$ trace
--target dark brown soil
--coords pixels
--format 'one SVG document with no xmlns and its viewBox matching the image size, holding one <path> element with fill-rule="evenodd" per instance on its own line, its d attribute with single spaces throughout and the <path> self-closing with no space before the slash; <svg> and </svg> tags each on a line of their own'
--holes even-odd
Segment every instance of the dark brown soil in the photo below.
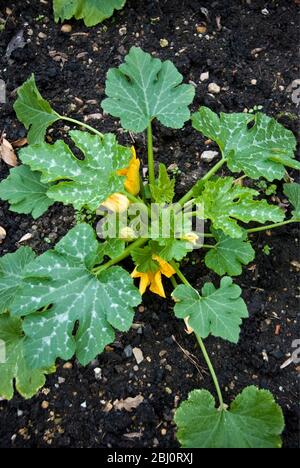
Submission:
<svg viewBox="0 0 300 468">
<path fill-rule="evenodd" d="M 217 111 L 242 111 L 262 104 L 264 112 L 274 116 L 296 133 L 297 108 L 286 88 L 298 75 L 298 8 L 292 0 L 270 1 L 207 1 L 187 0 L 175 3 L 170 0 L 128 0 L 125 9 L 103 25 L 88 29 L 80 22 L 72 22 L 73 34 L 63 34 L 53 20 L 50 3 L 22 0 L 9 2 L 12 13 L 0 38 L 0 78 L 6 81 L 9 101 L 1 110 L 0 131 L 5 130 L 10 141 L 25 136 L 25 131 L 17 121 L 12 108 L 16 89 L 34 71 L 41 93 L 52 103 L 56 111 L 81 119 L 86 115 L 101 113 L 100 103 L 104 96 L 105 75 L 109 67 L 118 65 L 133 44 L 166 59 L 172 59 L 187 80 L 197 84 L 197 94 L 192 109 L 204 104 Z M 115 343 L 93 363 L 85 368 L 72 361 L 73 369 L 65 369 L 60 362 L 57 373 L 49 377 L 45 389 L 28 402 L 17 396 L 10 402 L 0 402 L 0 447 L 177 447 L 173 417 L 175 406 L 194 388 L 203 387 L 215 392 L 195 339 L 186 335 L 182 323 L 173 317 L 172 302 L 145 294 L 145 310 L 140 309 L 135 318 L 136 327 L 127 334 L 119 335 Z M 269 234 L 252 235 L 253 243 L 258 253 L 254 263 L 237 279 L 249 308 L 250 319 L 244 322 L 240 341 L 237 346 L 212 338 L 206 341 L 228 404 L 244 386 L 253 384 L 271 390 L 282 407 L 286 418 L 284 447 L 298 448 L 299 394 L 299 368 L 293 363 L 281 371 L 281 366 L 293 350 L 291 342 L 299 337 L 299 319 L 298 315 L 299 283 L 297 276 L 299 256 L 299 232 L 295 224 Z M 57 204 L 37 221 L 10 212 L 6 203 L 0 203 L 0 224 L 7 230 L 7 238 L 0 247 L 1 254 L 13 251 L 19 246 L 18 242 L 25 233 L 33 233 L 33 238 L 27 243 L 40 254 L 58 241 L 75 222 L 73 209 Z M 205 148 L 204 139 L 187 124 L 183 131 L 175 131 L 157 126 L 155 142 L 159 159 L 169 164 L 178 163 L 179 192 L 189 187 L 194 177 L 208 170 L 209 165 L 200 161 L 200 154 Z M 218 282 L 218 278 L 205 268 L 201 252 L 194 252 L 185 269 L 193 284 L 199 287 L 209 279 Z M 144 395 L 144 402 L 132 412 L 109 410 L 108 402 L 140 394 Z M 121 142 L 132 142 L 131 137 L 122 133 L 118 123 L 107 115 L 98 120 L 90 120 L 91 124 L 103 131 L 118 131 Z M 10 40 L 20 29 L 24 29 L 27 45 L 13 53 L 9 62 L 5 57 L 5 50 Z M 134 357 L 126 357 L 124 350 L 128 345 L 142 349 L 145 359 L 137 368 Z M 143 135 L 133 137 L 140 157 L 145 158 L 145 143 Z M 215 82 L 222 87 L 221 93 L 214 98 L 207 93 L 208 82 Z M 208 22 L 207 36 L 199 37 L 195 27 L 202 21 Z M 65 127 L 58 123 L 52 135 L 53 139 L 65 134 Z M 8 175 L 8 168 L 0 161 L 0 180 Z M 194 354 L 197 367 L 183 353 L 182 348 Z M 200 83 L 200 74 L 208 70 L 210 75 L 209 81 Z M 94 367 L 102 368 L 102 380 L 95 380 Z M 0 1 L 0 11 L 6 19 L 6 2 Z M 261 250 L 267 244 L 273 248 L 267 257 Z M 216 16 L 221 16 L 222 30 L 217 31 Z M 160 39 L 168 39 L 169 47 L 161 48 Z M 208 21 L 199 7 L 207 7 L 209 14 Z M 261 14 L 264 7 L 269 11 L 267 15 Z M 251 85 L 252 78 L 257 80 L 257 85 Z M 38 37 L 41 32 L 47 37 Z"/>
</svg>

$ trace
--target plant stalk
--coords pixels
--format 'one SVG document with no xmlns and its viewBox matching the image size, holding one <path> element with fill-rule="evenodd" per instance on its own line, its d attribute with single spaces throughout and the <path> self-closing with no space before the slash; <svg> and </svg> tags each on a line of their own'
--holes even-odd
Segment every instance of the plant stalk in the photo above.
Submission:
<svg viewBox="0 0 300 468">
<path fill-rule="evenodd" d="M 152 123 L 150 122 L 148 126 L 147 132 L 147 136 L 148 156 L 148 161 L 149 181 L 150 185 L 155 185 L 155 170 L 154 161 L 153 144 Z"/>
<path fill-rule="evenodd" d="M 221 409 L 225 409 L 224 402 L 220 386 L 212 363 L 206 349 L 203 341 L 201 337 L 195 332 L 194 332 L 198 341 L 201 350 L 211 375 L 217 394 L 219 400 L 220 408 Z M 192 287 L 191 285 L 184 275 L 180 270 L 180 269 L 177 264 L 173 261 L 174 262 L 170 262 L 172 266 L 176 272 L 177 275 L 183 283 L 184 284 L 190 287 Z"/>
<path fill-rule="evenodd" d="M 103 138 L 104 134 L 100 132 L 91 126 L 85 123 L 79 121 L 75 119 L 65 116 L 60 116 L 61 120 L 67 121 L 79 126 L 86 128 L 86 129 L 102 138 Z"/>
<path fill-rule="evenodd" d="M 279 227 L 292 223 L 297 222 L 297 220 L 290 219 L 282 222 L 271 224 L 249 229 L 248 228 L 247 233 L 253 233 L 267 230 Z"/>
<path fill-rule="evenodd" d="M 106 263 L 97 267 L 96 267 L 91 271 L 96 275 L 97 275 L 108 268 L 120 262 L 129 256 L 130 256 L 131 252 L 136 248 L 141 247 L 149 240 L 145 238 L 140 238 L 133 242 L 118 256 L 110 260 Z"/>
<path fill-rule="evenodd" d="M 223 158 L 211 168 L 204 177 L 199 180 L 204 183 L 210 179 L 224 164 L 227 161 Z M 194 195 L 194 191 L 195 185 L 199 183 L 199 181 L 191 188 L 192 189 L 185 194 L 179 201 L 178 203 L 182 205 L 183 205 L 191 199 Z"/>
</svg>

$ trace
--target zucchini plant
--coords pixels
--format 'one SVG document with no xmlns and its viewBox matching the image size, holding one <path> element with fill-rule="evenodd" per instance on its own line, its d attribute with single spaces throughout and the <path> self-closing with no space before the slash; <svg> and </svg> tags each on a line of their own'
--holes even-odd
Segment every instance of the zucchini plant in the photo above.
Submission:
<svg viewBox="0 0 300 468">
<path fill-rule="evenodd" d="M 18 117 L 28 130 L 29 145 L 18 152 L 22 164 L 11 170 L 7 179 L 0 183 L 0 197 L 9 202 L 11 211 L 39 217 L 55 202 L 73 205 L 76 210 L 87 209 L 97 217 L 98 225 L 79 222 L 50 250 L 39 256 L 27 246 L 0 258 L 0 338 L 6 347 L 6 358 L 0 365 L 0 396 L 10 400 L 15 389 L 26 398 L 31 397 L 44 385 L 46 373 L 54 372 L 57 358 L 68 360 L 74 356 L 85 366 L 114 341 L 116 331 L 126 332 L 132 325 L 135 309 L 147 289 L 165 299 L 165 282 L 169 280 L 173 287 L 174 315 L 182 320 L 188 332 L 196 337 L 214 382 L 218 404 L 210 393 L 204 389 L 194 390 L 176 412 L 175 421 L 178 427 L 178 439 L 183 447 L 280 447 L 284 423 L 282 411 L 269 391 L 249 386 L 227 407 L 214 369 L 203 340 L 210 335 L 238 343 L 242 320 L 248 317 L 247 307 L 233 278 L 256 257 L 248 235 L 300 221 L 300 184 L 284 183 L 284 193 L 292 205 L 291 215 L 287 217 L 283 208 L 267 201 L 257 190 L 249 187 L 251 180 L 265 179 L 270 182 L 287 178 L 287 168 L 300 169 L 300 164 L 294 157 L 296 143 L 294 134 L 263 113 L 235 113 L 218 115 L 204 106 L 191 116 L 196 139 L 198 132 L 217 143 L 222 158 L 181 198 L 176 197 L 175 180 L 171 178 L 164 164 L 155 172 L 153 141 L 153 121 L 174 129 L 181 129 L 190 118 L 190 107 L 196 91 L 192 85 L 182 83 L 183 78 L 171 61 L 163 62 L 134 46 L 119 67 L 109 70 L 106 83 L 106 97 L 102 103 L 103 110 L 119 119 L 124 130 L 136 133 L 146 132 L 147 140 L 148 175 L 146 181 L 141 178 L 141 161 L 133 148 L 120 145 L 114 134 L 104 134 L 86 124 L 57 113 L 39 93 L 33 75 L 20 87 L 14 107 Z M 200 292 L 191 285 L 179 266 L 195 247 L 205 252 L 204 263 L 221 278 L 218 284 L 204 283 Z M 63 139 L 51 144 L 45 142 L 46 130 L 58 120 L 68 121 L 81 129 L 70 131 L 69 136 L 83 156 L 79 160 Z M 119 263 L 131 256 L 133 265 L 131 274 Z M 220 170 L 223 166 L 230 175 L 222 176 Z M 248 222 L 258 223 L 256 227 L 247 227 Z"/>
<path fill-rule="evenodd" d="M 53 0 L 55 22 L 68 20 L 74 17 L 78 20 L 83 19 L 86 26 L 90 27 L 102 22 L 113 15 L 114 10 L 119 10 L 123 8 L 127 0 L 57 0 Z"/>
</svg>

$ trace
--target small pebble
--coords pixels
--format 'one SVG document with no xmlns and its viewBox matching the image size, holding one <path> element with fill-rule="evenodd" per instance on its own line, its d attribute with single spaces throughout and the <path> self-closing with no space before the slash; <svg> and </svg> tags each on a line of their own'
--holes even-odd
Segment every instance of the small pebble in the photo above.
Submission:
<svg viewBox="0 0 300 468">
<path fill-rule="evenodd" d="M 102 378 L 102 372 L 101 368 L 97 367 L 94 369 L 95 379 L 97 380 L 101 380 Z"/>
<path fill-rule="evenodd" d="M 218 156 L 218 152 L 217 151 L 207 150 L 208 151 L 204 151 L 201 155 L 200 158 L 205 161 L 210 162 Z"/>
<path fill-rule="evenodd" d="M 212 94 L 219 94 L 221 90 L 220 86 L 217 84 L 213 82 L 208 85 L 208 92 Z"/>
<path fill-rule="evenodd" d="M 63 365 L 63 369 L 72 369 L 73 367 L 72 363 L 71 362 L 67 362 Z"/>
<path fill-rule="evenodd" d="M 124 349 L 124 353 L 127 358 L 130 358 L 132 356 L 133 352 L 132 346 L 130 345 L 126 346 Z"/>
<path fill-rule="evenodd" d="M 64 24 L 61 28 L 61 32 L 66 33 L 71 33 L 72 31 L 72 26 L 69 24 Z"/>
<path fill-rule="evenodd" d="M 251 81 L 251 85 L 255 85 L 254 86 L 257 84 L 257 80 L 256 79 L 252 79 Z"/>
<path fill-rule="evenodd" d="M 169 44 L 168 40 L 166 39 L 160 39 L 160 46 L 163 48 L 167 47 Z"/>
<path fill-rule="evenodd" d="M 88 408 L 87 407 L 87 403 L 85 400 L 83 403 L 82 402 L 80 406 L 84 409 Z"/>
<path fill-rule="evenodd" d="M 49 402 L 47 401 L 43 401 L 41 405 L 42 409 L 47 409 L 49 406 Z"/>
<path fill-rule="evenodd" d="M 203 82 L 209 79 L 209 72 L 204 72 L 200 74 L 200 81 Z"/>
</svg>

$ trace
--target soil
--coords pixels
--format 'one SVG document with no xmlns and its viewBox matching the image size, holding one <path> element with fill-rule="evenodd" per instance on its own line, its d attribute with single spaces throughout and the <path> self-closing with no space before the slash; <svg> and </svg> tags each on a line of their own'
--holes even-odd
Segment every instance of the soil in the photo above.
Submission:
<svg viewBox="0 0 300 468">
<path fill-rule="evenodd" d="M 9 1 L 11 15 L 7 16 L 6 5 L 1 1 L 0 12 L 7 21 L 4 33 L 0 33 L 0 78 L 6 82 L 8 101 L 1 109 L 0 131 L 5 130 L 10 141 L 25 136 L 25 130 L 18 122 L 12 109 L 17 87 L 34 72 L 41 92 L 57 111 L 79 119 L 94 114 L 102 114 L 100 103 L 103 98 L 106 72 L 111 66 L 118 66 L 132 45 L 139 46 L 163 59 L 172 59 L 187 81 L 197 84 L 193 110 L 204 104 L 216 111 L 235 112 L 261 105 L 264 112 L 276 117 L 288 128 L 297 133 L 297 107 L 286 87 L 299 76 L 298 61 L 299 9 L 292 0 L 271 1 L 237 0 L 210 1 L 184 0 L 175 4 L 172 0 L 128 0 L 125 9 L 103 24 L 89 29 L 80 22 L 70 21 L 72 32 L 66 35 L 53 21 L 51 2 Z M 194 388 L 206 388 L 214 393 L 212 382 L 194 338 L 186 334 L 181 321 L 174 318 L 171 301 L 145 294 L 144 307 L 137 311 L 134 328 L 127 334 L 118 334 L 116 341 L 94 362 L 84 369 L 74 360 L 66 366 L 59 362 L 57 373 L 47 378 L 46 388 L 28 402 L 17 396 L 10 402 L 0 401 L 0 447 L 148 447 L 177 448 L 173 418 L 175 406 Z M 299 366 L 293 363 L 283 369 L 279 369 L 293 351 L 292 342 L 299 337 L 298 301 L 299 297 L 299 232 L 296 224 L 271 232 L 252 235 L 253 245 L 258 252 L 255 260 L 236 281 L 243 289 L 243 296 L 249 307 L 250 318 L 243 323 L 241 338 L 237 346 L 212 338 L 205 340 L 228 404 L 244 386 L 253 384 L 271 390 L 284 411 L 286 426 L 283 437 L 284 447 L 295 448 L 299 446 L 298 432 L 299 410 Z M 0 246 L 1 255 L 17 250 L 22 235 L 30 233 L 34 236 L 26 243 L 40 254 L 56 243 L 75 222 L 73 209 L 57 203 L 39 220 L 10 212 L 6 203 L 0 202 L 0 224 L 7 230 L 7 238 Z M 193 179 L 209 169 L 210 165 L 199 158 L 204 149 L 215 149 L 214 145 L 205 146 L 205 141 L 188 123 L 181 132 L 155 125 L 155 146 L 160 159 L 168 165 L 178 164 L 179 193 L 190 187 Z M 129 135 L 122 132 L 118 122 L 105 114 L 99 118 L 88 121 L 101 131 L 118 131 L 120 142 L 135 144 L 140 157 L 145 158 L 145 141 L 143 135 Z M 204 267 L 202 252 L 197 250 L 183 268 L 195 286 L 200 287 L 207 279 L 218 283 L 219 278 Z M 110 404 L 116 400 L 142 394 L 144 402 L 132 412 L 114 410 Z M 22 29 L 27 42 L 26 46 L 13 52 L 9 61 L 5 56 L 7 45 L 14 35 Z M 141 348 L 145 360 L 138 366 L 128 346 Z M 66 127 L 59 122 L 49 136 L 54 139 L 65 135 Z M 207 87 L 211 81 L 221 85 L 220 95 L 208 95 Z M 201 36 L 195 28 L 203 21 L 207 21 L 207 33 Z M 8 167 L 0 161 L 0 179 L 7 177 Z M 209 81 L 200 82 L 200 74 L 209 71 Z M 102 371 L 102 379 L 96 380 L 94 370 L 98 366 Z M 261 249 L 266 245 L 272 246 L 268 257 Z M 166 39 L 169 45 L 162 49 L 159 39 Z M 216 17 L 220 17 L 221 29 L 217 27 Z M 208 19 L 203 12 L 203 7 L 208 9 Z"/>
</svg>

